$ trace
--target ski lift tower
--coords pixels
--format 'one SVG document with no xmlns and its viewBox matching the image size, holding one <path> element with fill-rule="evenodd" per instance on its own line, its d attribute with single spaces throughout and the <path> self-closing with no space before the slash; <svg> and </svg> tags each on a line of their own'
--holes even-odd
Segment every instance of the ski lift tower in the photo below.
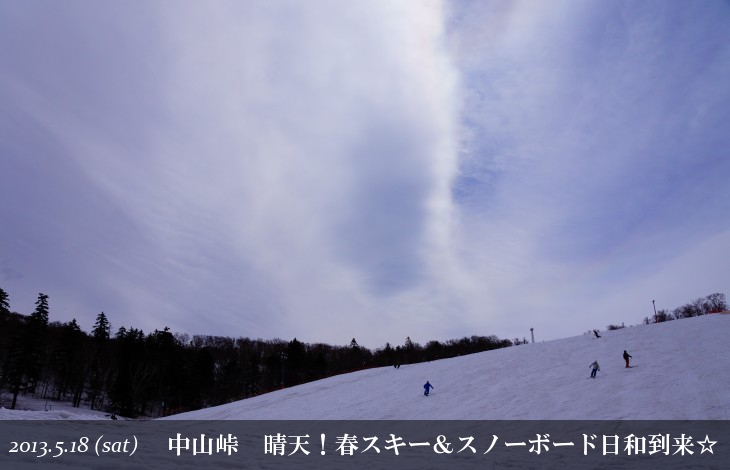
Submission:
<svg viewBox="0 0 730 470">
<path fill-rule="evenodd" d="M 534 337 L 534 328 L 530 328 L 531 333 L 532 343 L 534 343 L 535 342 Z"/>
</svg>

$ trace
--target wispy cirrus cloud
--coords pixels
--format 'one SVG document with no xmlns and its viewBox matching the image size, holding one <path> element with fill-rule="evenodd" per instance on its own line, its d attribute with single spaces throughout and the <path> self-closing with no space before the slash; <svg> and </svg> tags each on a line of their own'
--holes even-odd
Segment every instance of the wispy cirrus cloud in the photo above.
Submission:
<svg viewBox="0 0 730 470">
<path fill-rule="evenodd" d="M 425 2 L 413 3 L 278 2 L 181 3 L 172 10 L 164 1 L 130 5 L 7 3 L 0 6 L 0 142 L 7 183 L 0 188 L 3 201 L 0 261 L 14 309 L 29 312 L 38 290 L 50 294 L 57 320 L 77 316 L 88 329 L 99 310 L 107 311 L 115 325 L 202 333 L 345 343 L 353 336 L 368 346 L 478 334 L 521 335 L 532 325 L 547 338 L 568 335 L 612 321 L 639 321 L 648 298 L 663 298 L 667 308 L 722 288 L 728 277 L 706 257 L 730 236 L 727 221 L 727 143 L 729 48 L 724 25 L 729 15 L 725 4 L 565 2 Z"/>
<path fill-rule="evenodd" d="M 324 2 L 313 8 L 292 2 L 235 4 L 224 2 L 206 6 L 189 4 L 172 12 L 161 3 L 144 6 L 146 23 L 138 25 L 130 11 L 112 17 L 94 9 L 81 13 L 93 21 L 82 20 L 70 13 L 46 21 L 65 39 L 57 46 L 62 56 L 39 68 L 14 67 L 6 80 L 27 93 L 5 97 L 35 121 L 37 130 L 52 135 L 61 150 L 52 152 L 75 171 L 58 183 L 65 188 L 82 185 L 93 200 L 101 198 L 122 215 L 115 221 L 95 214 L 119 239 L 110 250 L 101 240 L 72 232 L 86 247 L 73 264 L 92 262 L 101 271 L 100 278 L 81 277 L 58 291 L 87 291 L 102 279 L 119 289 L 120 315 L 149 328 L 162 323 L 193 332 L 224 332 L 236 327 L 236 334 L 258 336 L 300 336 L 331 340 L 361 331 L 379 315 L 394 324 L 412 321 L 414 312 L 400 304 L 436 275 L 432 254 L 448 250 L 449 228 L 438 222 L 451 212 L 449 185 L 456 167 L 453 133 L 455 77 L 443 44 L 441 4 L 433 2 L 407 8 L 383 2 L 361 6 Z M 54 54 L 49 38 L 41 37 L 33 50 L 37 60 Z M 60 71 L 48 85 L 33 82 L 56 69 Z M 134 33 L 131 48 L 124 42 Z"/>
<path fill-rule="evenodd" d="M 477 270 L 487 281 L 502 286 L 490 298 L 498 311 L 514 311 L 549 330 L 557 315 L 564 323 L 608 322 L 611 315 L 624 315 L 628 323 L 647 312 L 648 299 L 661 296 L 669 309 L 697 296 L 723 289 L 728 280 L 712 269 L 698 274 L 704 281 L 688 283 L 684 272 L 672 270 L 676 278 L 670 282 L 665 268 L 715 237 L 728 238 L 728 225 L 718 215 L 727 211 L 729 196 L 721 182 L 730 172 L 726 151 L 728 136 L 720 123 L 727 120 L 730 91 L 720 84 L 730 70 L 727 34 L 721 26 L 730 13 L 726 5 L 694 5 L 686 10 L 677 3 L 573 2 L 515 2 L 471 4 L 455 28 L 457 63 L 463 73 L 468 99 L 464 116 L 466 143 L 461 177 L 454 193 L 474 222 L 473 232 L 490 234 Z"/>
</svg>

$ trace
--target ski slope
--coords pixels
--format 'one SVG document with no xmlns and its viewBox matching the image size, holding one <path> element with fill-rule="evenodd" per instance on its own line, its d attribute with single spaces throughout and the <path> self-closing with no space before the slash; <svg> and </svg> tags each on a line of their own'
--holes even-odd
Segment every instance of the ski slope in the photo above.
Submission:
<svg viewBox="0 0 730 470">
<path fill-rule="evenodd" d="M 335 420 L 411 420 L 415 419 L 538 420 L 594 419 L 607 420 L 730 420 L 730 357 L 727 353 L 727 336 L 730 331 L 730 314 L 714 314 L 705 316 L 603 332 L 601 338 L 585 335 L 547 342 L 524 345 L 427 363 L 372 369 L 325 379 L 229 404 L 173 416 L 167 419 L 224 420 L 234 419 Z M 602 368 L 595 380 L 589 378 L 589 365 L 596 359 Z M 626 369 L 622 356 L 625 349 L 638 367 Z M 429 397 L 423 397 L 422 386 L 428 379 L 435 388 Z"/>
<path fill-rule="evenodd" d="M 508 348 L 427 363 L 370 369 L 313 382 L 229 404 L 172 416 L 165 419 L 222 420 L 411 420 L 415 419 L 458 420 L 582 420 L 730 420 L 730 357 L 727 353 L 727 336 L 730 331 L 730 314 L 714 314 L 700 317 L 604 332 L 598 340 L 592 334 Z M 55 405 L 52 411 L 20 411 L 0 409 L 0 419 L 104 419 L 81 409 L 68 409 Z M 602 368 L 595 380 L 590 379 L 590 364 L 597 359 Z M 622 356 L 624 350 L 628 351 L 637 367 L 626 370 Z M 429 397 L 424 397 L 422 386 L 428 379 L 435 388 Z"/>
</svg>

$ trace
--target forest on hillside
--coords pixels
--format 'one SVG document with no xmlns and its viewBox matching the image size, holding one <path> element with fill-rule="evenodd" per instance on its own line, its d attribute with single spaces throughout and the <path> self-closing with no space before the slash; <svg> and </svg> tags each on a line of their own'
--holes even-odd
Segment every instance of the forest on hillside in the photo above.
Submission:
<svg viewBox="0 0 730 470">
<path fill-rule="evenodd" d="M 98 314 L 91 332 L 82 331 L 75 319 L 65 323 L 50 321 L 50 297 L 40 292 L 33 313 L 26 315 L 10 311 L 9 294 L 0 288 L 0 406 L 15 408 L 18 395 L 71 402 L 77 407 L 83 406 L 129 417 L 158 417 L 227 403 L 279 389 L 361 369 L 415 363 L 464 355 L 528 343 L 527 339 L 502 340 L 495 336 L 473 336 L 441 342 L 433 340 L 423 345 L 406 338 L 402 345 L 386 345 L 373 351 L 359 345 L 354 337 L 346 346 L 304 343 L 296 340 L 237 338 L 173 333 L 167 328 L 146 333 L 139 329 L 123 326 L 112 332 L 110 320 L 104 312 Z M 727 310 L 725 294 L 716 293 L 695 300 L 672 311 L 660 310 L 644 319 L 645 324 L 655 323 Z M 624 327 L 610 324 L 605 329 L 617 329 Z"/>
<path fill-rule="evenodd" d="M 359 345 L 354 337 L 346 346 L 302 343 L 295 338 L 290 341 L 179 334 L 165 328 L 145 334 L 141 329 L 121 327 L 112 333 L 110 320 L 104 312 L 98 314 L 91 332 L 82 331 L 75 319 L 65 323 L 50 321 L 50 301 L 47 295 L 39 293 L 34 312 L 27 316 L 10 311 L 9 295 L 0 288 L 0 405 L 14 409 L 18 395 L 72 402 L 77 407 L 82 406 L 130 417 L 158 417 L 227 403 L 286 387 L 366 368 L 414 363 L 475 353 L 522 343 L 527 340 L 506 340 L 491 336 L 474 336 L 442 342 L 434 341 L 421 345 L 406 338 L 403 345 L 386 345 L 373 351 Z"/>
</svg>

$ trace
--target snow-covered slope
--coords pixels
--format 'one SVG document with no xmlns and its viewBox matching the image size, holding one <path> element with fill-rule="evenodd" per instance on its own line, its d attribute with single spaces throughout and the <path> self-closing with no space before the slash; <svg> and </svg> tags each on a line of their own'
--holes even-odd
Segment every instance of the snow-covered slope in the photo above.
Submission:
<svg viewBox="0 0 730 470">
<path fill-rule="evenodd" d="M 730 419 L 730 359 L 727 336 L 730 332 L 730 315 L 717 314 L 645 326 L 638 326 L 602 333 L 600 340 L 588 335 L 509 348 L 427 363 L 365 370 L 298 386 L 222 406 L 172 416 L 166 419 L 223 419 L 281 419 L 288 420 L 329 419 L 382 420 L 437 419 L 520 420 L 609 419 L 685 420 Z M 0 419 L 105 419 L 102 415 L 53 404 L 53 411 L 15 411 L 0 409 Z M 589 364 L 597 359 L 602 367 L 596 380 L 590 380 Z M 636 367 L 626 370 L 622 357 L 623 350 L 628 350 Z M 422 388 L 427 379 L 435 388 L 429 397 L 423 397 Z"/>
<path fill-rule="evenodd" d="M 727 336 L 730 332 L 730 315 L 716 314 L 652 325 L 631 327 L 602 333 L 600 340 L 588 335 L 503 349 L 456 358 L 404 366 L 397 370 L 391 367 L 366 370 L 306 384 L 226 405 L 177 415 L 171 419 L 377 419 L 471 419 L 488 420 L 527 419 L 622 419 L 701 419 L 730 419 L 730 359 Z M 589 365 L 596 359 L 602 367 L 596 380 L 589 379 Z M 625 349 L 633 356 L 632 363 L 639 367 L 626 369 L 621 355 Z M 435 388 L 429 397 L 423 397 L 422 386 L 428 379 Z"/>
<path fill-rule="evenodd" d="M 15 411 L 0 407 L 0 420 L 24 420 L 28 419 L 49 420 L 106 420 L 110 419 L 110 414 L 105 412 L 82 407 L 76 408 L 67 402 L 58 402 L 50 400 L 36 399 L 25 397 L 21 395 L 18 398 Z"/>
</svg>

